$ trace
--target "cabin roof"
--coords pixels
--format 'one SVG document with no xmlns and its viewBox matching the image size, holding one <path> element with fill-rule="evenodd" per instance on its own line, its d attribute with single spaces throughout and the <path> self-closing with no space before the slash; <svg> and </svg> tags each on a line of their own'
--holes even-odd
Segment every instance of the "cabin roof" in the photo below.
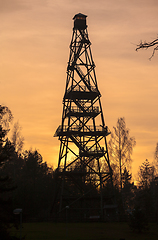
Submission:
<svg viewBox="0 0 158 240">
<path fill-rule="evenodd" d="M 81 17 L 85 17 L 86 19 L 87 16 L 81 13 L 76 14 L 73 18 L 73 21 L 77 16 Z"/>
</svg>

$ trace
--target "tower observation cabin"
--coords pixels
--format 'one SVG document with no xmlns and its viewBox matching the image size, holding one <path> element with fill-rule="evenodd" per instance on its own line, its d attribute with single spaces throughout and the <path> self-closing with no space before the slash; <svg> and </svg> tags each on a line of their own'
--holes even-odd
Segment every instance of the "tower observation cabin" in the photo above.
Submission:
<svg viewBox="0 0 158 240">
<path fill-rule="evenodd" d="M 63 109 L 61 123 L 53 136 L 58 137 L 60 144 L 58 166 L 56 172 L 57 183 L 56 186 L 56 192 L 53 203 L 52 212 L 56 210 L 56 216 L 63 220 L 69 210 L 69 219 L 75 221 L 80 221 L 91 218 L 90 216 L 95 215 L 100 217 L 100 219 L 104 219 L 104 206 L 111 197 L 113 193 L 109 192 L 105 195 L 105 188 L 107 181 L 112 183 L 112 170 L 110 164 L 106 137 L 111 133 L 105 124 L 101 102 L 101 95 L 98 87 L 94 63 L 91 50 L 91 43 L 89 39 L 86 22 L 87 16 L 83 14 L 79 13 L 73 17 L 74 23 L 72 36 L 70 46 L 70 50 L 69 59 L 67 67 L 67 73 L 65 91 L 63 98 Z"/>
<path fill-rule="evenodd" d="M 87 16 L 83 14 L 79 13 L 80 14 L 76 14 L 73 19 L 74 21 L 74 29 L 78 29 L 83 30 L 87 28 L 86 22 L 86 18 Z"/>
</svg>

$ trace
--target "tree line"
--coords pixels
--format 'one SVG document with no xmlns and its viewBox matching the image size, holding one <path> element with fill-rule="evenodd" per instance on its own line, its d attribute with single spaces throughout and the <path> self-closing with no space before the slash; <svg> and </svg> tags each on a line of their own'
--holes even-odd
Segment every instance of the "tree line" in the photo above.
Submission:
<svg viewBox="0 0 158 240">
<path fill-rule="evenodd" d="M 23 221 L 46 221 L 50 219 L 50 214 L 52 207 L 56 183 L 56 179 L 55 176 L 56 170 L 49 166 L 43 159 L 40 153 L 36 150 L 23 150 L 24 140 L 21 134 L 21 129 L 18 123 L 14 124 L 13 130 L 10 139 L 8 136 L 10 129 L 10 125 L 13 120 L 13 115 L 8 107 L 0 105 L 0 213 L 0 233 L 7 236 L 7 230 L 10 222 L 16 222 L 16 216 L 12 214 L 14 209 L 19 208 L 23 208 Z M 119 118 L 112 132 L 108 145 L 111 165 L 113 172 L 113 182 L 117 209 L 118 219 L 121 221 L 126 221 L 131 214 L 133 210 L 137 209 L 141 210 L 148 221 L 158 221 L 158 161 L 158 142 L 155 150 L 154 161 L 152 164 L 146 159 L 139 168 L 137 176 L 137 185 L 133 182 L 132 177 L 131 165 L 132 161 L 132 153 L 136 143 L 135 138 L 130 136 L 130 131 L 126 125 L 125 118 Z M 108 181 L 104 183 L 103 191 L 108 192 L 109 185 Z M 89 182 L 86 188 L 93 188 L 93 182 Z M 102 162 L 102 171 L 104 171 L 104 162 Z"/>
</svg>

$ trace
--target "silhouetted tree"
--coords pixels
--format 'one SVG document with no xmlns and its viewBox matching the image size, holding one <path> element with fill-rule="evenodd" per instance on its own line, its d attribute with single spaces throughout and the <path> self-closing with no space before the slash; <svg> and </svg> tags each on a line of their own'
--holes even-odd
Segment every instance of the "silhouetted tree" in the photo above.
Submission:
<svg viewBox="0 0 158 240">
<path fill-rule="evenodd" d="M 108 147 L 109 151 L 111 165 L 113 170 L 113 176 L 115 189 L 116 197 L 120 215 L 120 219 L 124 220 L 126 207 L 125 190 L 123 194 L 123 177 L 124 179 L 126 173 L 128 173 L 129 174 L 128 178 L 129 176 L 130 178 L 129 170 L 131 166 L 133 149 L 133 148 L 136 144 L 135 138 L 134 137 L 130 137 L 129 129 L 126 127 L 125 118 L 119 118 L 117 122 L 116 127 L 113 127 L 113 130 L 111 134 L 111 138 L 110 138 Z M 126 175 L 126 179 L 127 181 L 127 176 Z"/>
<path fill-rule="evenodd" d="M 130 210 L 128 209 L 133 209 L 134 207 L 134 201 L 137 187 L 136 189 L 136 187 L 132 181 L 132 174 L 130 174 L 128 170 L 125 168 L 122 174 L 122 184 L 123 186 L 122 191 L 124 202 L 124 206 L 126 211 Z"/>
<path fill-rule="evenodd" d="M 3 129 L 4 132 L 5 130 L 7 134 L 9 130 L 9 125 L 12 120 L 13 120 L 13 116 L 9 108 L 5 106 L 0 105 L 0 124 Z"/>
<path fill-rule="evenodd" d="M 137 200 L 136 198 L 137 205 L 139 205 L 149 219 L 153 217 L 155 202 L 155 197 L 154 190 L 153 186 L 155 177 L 154 174 L 154 167 L 150 164 L 148 160 L 146 159 L 141 165 L 139 168 L 138 177 L 138 183 Z"/>
<path fill-rule="evenodd" d="M 9 130 L 9 124 L 13 118 L 11 112 L 7 107 L 3 106 L 0 105 L 0 239 L 9 239 L 8 228 L 9 230 L 9 225 L 11 221 L 12 217 L 12 213 L 11 194 L 10 194 L 14 188 L 15 190 L 15 188 L 11 179 L 5 172 L 4 169 L 7 163 L 7 162 L 11 161 L 14 156 L 15 153 L 14 148 L 10 141 L 8 140 L 7 135 L 7 134 Z"/>
<path fill-rule="evenodd" d="M 24 138 L 21 134 L 21 128 L 19 124 L 19 122 L 16 122 L 13 127 L 11 139 L 12 142 L 16 152 L 17 152 L 18 156 L 22 151 L 22 150 L 24 143 Z"/>
<path fill-rule="evenodd" d="M 158 144 L 157 142 L 154 154 L 154 165 L 156 172 L 157 175 L 158 173 Z"/>
<path fill-rule="evenodd" d="M 22 151 L 23 142 L 23 138 L 20 132 L 21 129 L 18 123 L 14 124 L 13 133 L 11 137 L 11 142 L 8 138 L 7 135 L 9 131 L 9 123 L 12 121 L 13 117 L 10 110 L 6 107 L 0 105 L 0 239 L 9 239 L 9 235 L 7 229 L 12 220 L 13 214 L 13 209 L 18 208 L 23 208 L 23 218 L 24 220 L 32 218 L 35 218 L 39 220 L 46 220 L 49 216 L 52 203 L 53 192 L 55 183 L 53 177 L 53 169 L 49 167 L 37 150 Z M 2 237 L 2 232 L 6 235 Z"/>
<path fill-rule="evenodd" d="M 21 168 L 16 178 L 17 190 L 16 188 L 15 201 L 16 207 L 20 206 L 23 208 L 24 218 L 32 218 L 37 219 L 41 218 L 48 217 L 52 202 L 53 188 L 53 170 L 49 168 L 46 162 L 43 162 L 43 159 L 40 153 L 36 150 L 31 150 L 23 152 L 18 159 L 18 165 L 15 166 L 15 170 L 21 166 Z"/>
<path fill-rule="evenodd" d="M 157 142 L 155 152 L 155 156 L 154 156 L 157 161 L 158 161 L 158 144 Z"/>
<path fill-rule="evenodd" d="M 138 51 L 140 49 L 145 49 L 152 48 L 153 46 L 153 51 L 151 57 L 148 59 L 152 60 L 151 59 L 154 55 L 156 50 L 157 52 L 158 48 L 158 38 L 156 38 L 156 39 L 150 42 L 145 42 L 147 41 L 142 42 L 142 40 L 137 46 L 136 51 Z"/>
<path fill-rule="evenodd" d="M 135 138 L 134 137 L 130 137 L 129 130 L 126 126 L 125 119 L 126 118 L 119 118 L 117 122 L 116 127 L 113 127 L 113 132 L 111 133 L 111 137 L 109 143 L 109 150 L 110 160 L 115 167 L 115 171 L 119 176 L 119 181 L 120 189 L 122 189 L 122 174 L 125 168 L 127 169 L 130 168 L 130 165 L 132 161 L 132 159 L 131 157 L 133 152 L 133 148 L 136 144 Z"/>
<path fill-rule="evenodd" d="M 139 168 L 138 176 L 139 178 L 139 187 L 143 188 L 144 189 L 149 189 L 150 185 L 153 180 L 154 176 L 154 167 L 149 163 L 148 159 L 146 159 Z"/>
</svg>

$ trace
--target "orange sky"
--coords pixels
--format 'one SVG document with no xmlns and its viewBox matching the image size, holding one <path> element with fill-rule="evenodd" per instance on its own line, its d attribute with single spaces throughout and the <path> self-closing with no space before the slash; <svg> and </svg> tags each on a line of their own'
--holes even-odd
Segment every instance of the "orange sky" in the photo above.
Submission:
<svg viewBox="0 0 158 240">
<path fill-rule="evenodd" d="M 150 41 L 157 37 L 158 9 L 158 0 L 112 0 L 108 1 L 102 0 L 74 0 L 0 0 L 0 74 L 0 86 L 1 90 L 0 99 L 0 103 L 8 106 L 11 110 L 14 116 L 14 122 L 18 121 L 22 127 L 22 133 L 25 139 L 25 149 L 34 148 L 38 149 L 45 161 L 56 166 L 58 161 L 59 142 L 57 138 L 52 138 L 56 129 L 61 122 L 62 106 L 62 100 L 65 88 L 66 76 L 66 71 L 69 54 L 69 46 L 72 34 L 73 21 L 72 19 L 75 14 L 80 12 L 84 14 L 88 15 L 87 22 L 88 26 L 89 38 L 92 43 L 92 50 L 94 61 L 96 65 L 97 80 L 102 97 L 101 99 L 106 123 L 110 129 L 115 125 L 119 117 L 125 117 L 127 126 L 130 130 L 131 136 L 135 136 L 137 144 L 134 150 L 133 157 L 133 172 L 136 173 L 140 164 L 147 158 L 152 163 L 155 148 L 158 141 L 158 68 L 158 59 L 157 52 L 151 62 L 147 59 L 152 55 L 152 50 L 135 52 L 136 45 L 142 40 Z"/>
</svg>

